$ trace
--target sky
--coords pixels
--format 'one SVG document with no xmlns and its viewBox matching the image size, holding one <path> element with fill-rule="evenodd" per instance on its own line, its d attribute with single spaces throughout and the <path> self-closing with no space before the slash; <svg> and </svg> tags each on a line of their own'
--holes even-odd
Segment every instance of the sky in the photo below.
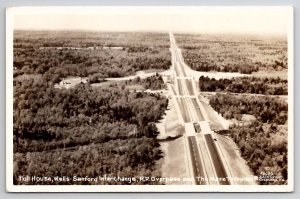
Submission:
<svg viewBox="0 0 300 199">
<path fill-rule="evenodd" d="M 40 8 L 24 7 L 14 8 L 13 13 L 14 19 L 13 21 L 15 29 L 52 30 L 69 30 L 114 31 L 160 31 L 164 32 L 168 31 L 177 32 L 240 33 L 275 34 L 286 34 L 290 24 L 291 8 L 287 7 L 164 7 L 159 7 L 55 7 L 46 7 Z"/>
</svg>

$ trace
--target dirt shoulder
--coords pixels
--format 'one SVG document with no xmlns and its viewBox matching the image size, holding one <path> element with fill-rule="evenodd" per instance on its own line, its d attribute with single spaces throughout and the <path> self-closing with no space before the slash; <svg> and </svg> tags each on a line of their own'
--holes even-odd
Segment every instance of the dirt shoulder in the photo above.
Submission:
<svg viewBox="0 0 300 199">
<path fill-rule="evenodd" d="M 173 140 L 165 140 L 167 141 L 160 140 L 161 148 L 163 154 L 163 158 L 159 162 L 157 166 L 161 168 L 162 177 L 171 178 L 180 178 L 181 180 L 186 177 L 187 177 L 186 168 L 184 148 L 184 137 L 179 137 Z M 168 108 L 164 117 L 157 125 L 160 135 L 157 137 L 162 137 L 178 135 L 183 135 L 183 128 L 180 124 L 178 120 L 178 116 L 174 106 L 172 100 L 170 100 Z M 180 181 L 172 181 L 165 184 L 172 185 L 179 185 L 188 184 L 188 182 Z"/>
</svg>

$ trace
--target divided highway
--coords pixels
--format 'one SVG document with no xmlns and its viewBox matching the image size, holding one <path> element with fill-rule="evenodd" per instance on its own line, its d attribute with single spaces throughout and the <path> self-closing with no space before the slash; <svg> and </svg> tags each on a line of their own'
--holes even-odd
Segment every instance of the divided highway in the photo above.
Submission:
<svg viewBox="0 0 300 199">
<path fill-rule="evenodd" d="M 219 153 L 217 149 L 211 134 L 205 134 L 205 139 L 210 152 L 217 176 L 222 179 L 227 177 L 226 171 L 225 170 L 224 165 L 221 158 Z M 228 185 L 230 184 L 229 181 L 219 181 L 220 184 L 224 185 Z"/>
<path fill-rule="evenodd" d="M 195 185 L 212 184 L 228 185 L 230 184 L 228 180 L 211 180 L 214 179 L 225 179 L 228 175 L 219 151 L 220 150 L 215 143 L 216 142 L 211 133 L 209 126 L 201 129 L 201 124 L 200 127 L 200 133 L 196 132 L 194 125 L 203 122 L 205 123 L 205 118 L 203 112 L 197 99 L 195 87 L 193 85 L 193 78 L 187 76 L 185 69 L 185 65 L 180 51 L 176 44 L 174 36 L 170 32 L 170 38 L 172 58 L 172 63 L 174 71 L 174 75 L 175 89 L 177 94 L 174 101 L 177 103 L 180 114 L 186 127 L 186 137 L 187 147 L 186 151 L 189 151 L 189 159 L 191 162 L 191 167 L 193 177 L 195 177 Z M 207 181 L 201 181 L 196 180 L 196 177 L 200 177 L 208 179 Z M 174 88 L 172 89 L 174 96 L 175 94 Z M 194 126 L 191 128 L 191 124 Z"/>
<path fill-rule="evenodd" d="M 193 168 L 195 176 L 196 177 L 205 176 L 204 171 L 204 167 L 202 163 L 200 158 L 200 154 L 197 146 L 197 142 L 195 136 L 192 136 L 188 137 L 188 143 L 190 147 L 190 152 L 192 163 Z M 205 181 L 201 181 L 195 180 L 195 184 L 197 185 L 206 184 L 208 183 Z"/>
</svg>

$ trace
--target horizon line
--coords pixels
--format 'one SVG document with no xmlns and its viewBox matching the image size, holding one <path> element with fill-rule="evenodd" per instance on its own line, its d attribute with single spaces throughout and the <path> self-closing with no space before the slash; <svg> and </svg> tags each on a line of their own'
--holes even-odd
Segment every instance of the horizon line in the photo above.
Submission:
<svg viewBox="0 0 300 199">
<path fill-rule="evenodd" d="M 15 31 L 36 31 L 63 32 L 107 32 L 114 33 L 112 32 L 121 33 L 132 33 L 136 32 L 141 33 L 167 33 L 171 32 L 174 34 L 224 34 L 228 35 L 230 34 L 243 35 L 272 36 L 280 36 L 284 37 L 287 36 L 287 33 L 273 32 L 256 32 L 252 31 L 246 32 L 240 31 L 242 32 L 236 31 L 226 31 L 222 32 L 218 31 L 180 31 L 156 30 L 106 30 L 86 29 L 59 29 L 45 29 L 25 28 L 19 28 L 12 30 Z"/>
</svg>

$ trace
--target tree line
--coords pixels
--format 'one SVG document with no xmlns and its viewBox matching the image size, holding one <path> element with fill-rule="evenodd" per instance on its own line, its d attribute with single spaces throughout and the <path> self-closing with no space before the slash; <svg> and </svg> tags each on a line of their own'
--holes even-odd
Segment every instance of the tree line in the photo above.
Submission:
<svg viewBox="0 0 300 199">
<path fill-rule="evenodd" d="M 211 106 L 220 114 L 227 119 L 235 118 L 240 120 L 242 114 L 249 114 L 255 116 L 257 120 L 263 123 L 274 123 L 282 125 L 286 123 L 288 118 L 287 114 L 288 110 L 288 106 L 286 102 L 282 99 L 273 97 L 263 96 L 258 96 L 254 97 L 250 96 L 241 96 L 229 94 L 222 94 L 218 93 L 212 96 L 209 101 Z"/>
<path fill-rule="evenodd" d="M 250 74 L 262 70 L 272 71 L 276 70 L 279 71 L 287 69 L 288 65 L 287 44 L 286 38 L 269 38 L 252 35 L 226 34 L 176 34 L 176 39 L 182 50 L 183 56 L 187 64 L 193 69 L 199 71 L 208 71 L 231 72 L 237 72 L 245 74 Z"/>
<path fill-rule="evenodd" d="M 225 72 L 236 72 L 246 74 L 251 74 L 252 72 L 256 72 L 259 70 L 259 66 L 255 64 L 247 63 L 240 63 L 236 62 L 230 63 L 223 64 L 225 63 L 221 63 L 220 59 L 217 59 L 207 58 L 205 54 L 199 54 L 199 50 L 192 50 L 187 49 L 183 50 L 183 56 L 186 63 L 193 69 L 197 71 L 202 71 L 206 72 L 210 71 Z"/>
<path fill-rule="evenodd" d="M 166 89 L 166 85 L 164 83 L 162 76 L 157 73 L 156 74 L 149 77 L 143 78 L 137 77 L 132 80 L 128 80 L 124 83 L 127 85 L 141 85 L 146 89 L 155 90 L 159 90 Z"/>
<path fill-rule="evenodd" d="M 84 33 L 53 32 L 30 32 L 16 31 L 14 37 L 14 58 L 13 62 L 14 68 L 14 77 L 25 74 L 47 74 L 48 76 L 61 78 L 69 76 L 74 76 L 87 77 L 97 73 L 101 78 L 112 77 L 121 77 L 130 75 L 134 75 L 136 71 L 152 69 L 161 69 L 165 70 L 169 68 L 171 64 L 171 58 L 169 50 L 168 38 L 166 35 L 157 33 L 138 34 L 118 33 L 114 34 L 102 33 L 97 33 L 96 36 L 92 34 Z M 121 47 L 117 49 L 109 48 L 110 46 Z M 83 38 L 82 34 L 88 34 Z"/>
<path fill-rule="evenodd" d="M 272 184 L 274 185 L 287 184 L 288 174 L 288 162 L 287 139 L 287 131 L 281 131 L 282 126 L 278 125 L 275 123 L 267 124 L 260 122 L 255 122 L 249 126 L 234 126 L 228 130 L 224 130 L 217 133 L 224 134 L 230 136 L 240 149 L 242 157 L 244 158 L 255 176 L 262 176 L 268 172 L 273 174 L 273 178 L 275 176 L 281 177 L 282 179 L 275 181 L 258 181 L 259 184 L 264 185 L 268 185 Z"/>
<path fill-rule="evenodd" d="M 226 135 L 232 138 L 240 149 L 242 157 L 244 158 L 255 176 L 262 176 L 268 172 L 273 173 L 273 176 L 279 176 L 283 179 L 275 182 L 262 181 L 258 181 L 259 184 L 286 184 L 288 179 L 287 166 L 287 128 L 286 126 L 287 122 L 288 106 L 286 102 L 279 98 L 274 98 L 263 96 L 253 98 L 253 97 L 238 96 L 230 94 L 217 94 L 209 99 L 212 107 L 224 117 L 227 119 L 234 119 L 241 121 L 243 114 L 249 114 L 254 116 L 258 120 L 250 122 L 251 124 L 242 122 L 232 126 L 227 130 L 218 131 L 217 133 Z"/>
<path fill-rule="evenodd" d="M 264 77 L 266 78 L 250 77 L 240 77 L 229 79 L 218 79 L 201 76 L 199 79 L 199 87 L 201 91 L 218 92 L 222 91 L 226 92 L 239 93 L 250 93 L 254 94 L 275 95 L 288 95 L 288 81 L 279 78 L 270 78 Z"/>
<path fill-rule="evenodd" d="M 47 174 L 54 176 L 73 175 L 88 175 L 93 174 L 93 176 L 108 174 L 114 175 L 119 174 L 130 176 L 144 175 L 146 173 L 156 173 L 155 161 L 162 157 L 156 137 L 158 132 L 154 123 L 158 121 L 164 113 L 168 103 L 167 99 L 160 95 L 141 92 L 132 92 L 116 84 L 101 88 L 94 88 L 87 84 L 80 84 L 71 89 L 53 89 L 53 83 L 42 78 L 17 81 L 14 90 L 14 168 L 14 183 L 18 185 L 17 176 L 33 174 L 41 177 L 47 167 Z M 104 154 L 92 154 L 99 149 L 107 150 Z M 57 160 L 61 158 L 67 159 L 53 164 L 48 160 Z M 70 156 L 73 161 L 67 161 Z M 89 151 L 92 146 L 93 152 Z"/>
</svg>

